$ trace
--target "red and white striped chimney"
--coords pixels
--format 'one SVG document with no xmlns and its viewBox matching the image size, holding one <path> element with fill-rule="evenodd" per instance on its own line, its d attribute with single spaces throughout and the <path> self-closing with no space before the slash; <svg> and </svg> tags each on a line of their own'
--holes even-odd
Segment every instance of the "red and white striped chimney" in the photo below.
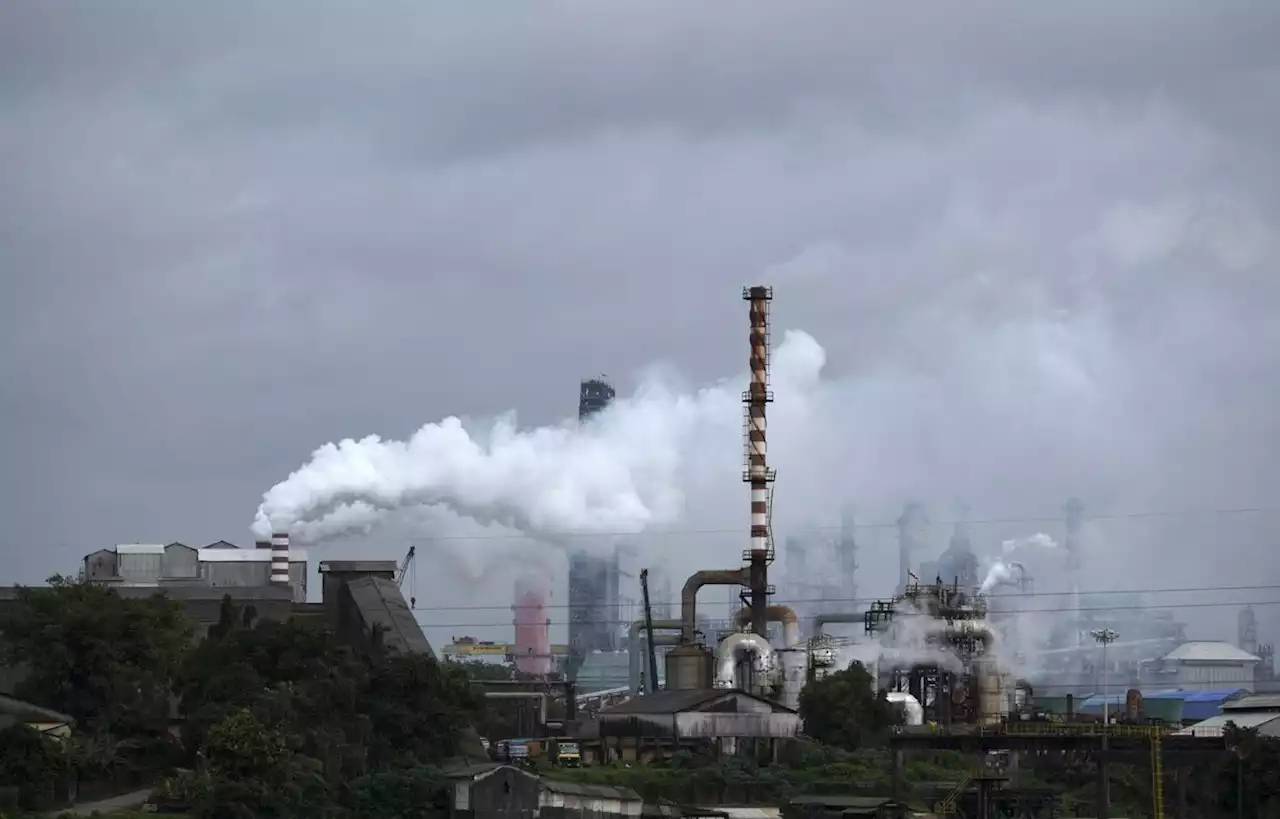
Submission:
<svg viewBox="0 0 1280 819">
<path fill-rule="evenodd" d="M 743 477 L 750 485 L 750 529 L 751 551 L 760 554 L 767 553 L 770 547 L 769 514 L 769 485 L 774 479 L 774 471 L 768 466 L 766 435 L 766 407 L 773 397 L 769 387 L 769 304 L 772 298 L 772 288 L 764 286 L 756 286 L 743 289 L 743 298 L 749 302 L 750 337 L 750 363 L 751 376 L 748 391 L 744 393 L 746 432 L 746 468 Z"/>
<path fill-rule="evenodd" d="M 285 533 L 273 533 L 271 540 L 270 584 L 290 585 L 290 550 L 289 535 Z"/>
</svg>

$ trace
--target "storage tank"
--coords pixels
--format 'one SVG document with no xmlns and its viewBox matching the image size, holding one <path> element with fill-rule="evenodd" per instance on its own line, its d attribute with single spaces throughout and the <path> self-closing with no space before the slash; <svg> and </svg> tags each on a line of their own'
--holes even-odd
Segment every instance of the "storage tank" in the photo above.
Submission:
<svg viewBox="0 0 1280 819">
<path fill-rule="evenodd" d="M 1008 697 L 1005 690 L 1005 676 L 1001 672 L 997 663 L 990 661 L 983 661 L 976 664 L 974 676 L 977 687 L 978 721 L 981 725 L 999 724 L 1009 713 Z"/>
<path fill-rule="evenodd" d="M 700 645 L 685 644 L 672 649 L 665 657 L 666 690 L 691 690 L 712 688 L 714 667 L 714 654 Z"/>
<path fill-rule="evenodd" d="M 553 659 L 551 655 L 550 630 L 547 608 L 548 594 L 544 580 L 527 574 L 516 581 L 514 598 L 515 665 L 518 671 L 528 674 L 543 675 L 549 674 L 553 668 Z"/>
</svg>

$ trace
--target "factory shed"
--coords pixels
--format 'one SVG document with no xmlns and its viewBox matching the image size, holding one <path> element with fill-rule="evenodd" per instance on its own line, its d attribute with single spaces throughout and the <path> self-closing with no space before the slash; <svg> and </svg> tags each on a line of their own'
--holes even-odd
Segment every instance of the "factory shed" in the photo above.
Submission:
<svg viewBox="0 0 1280 819">
<path fill-rule="evenodd" d="M 641 816 L 644 809 L 642 799 L 633 791 L 626 788 L 584 784 L 543 778 L 523 768 L 497 763 L 481 763 L 445 772 L 452 781 L 451 817 L 458 819 L 566 819 L 628 819 Z"/>
<path fill-rule="evenodd" d="M 494 763 L 481 763 L 445 772 L 451 782 L 450 819 L 531 819 L 537 814 L 540 798 L 539 778 L 531 772 L 513 766 Z"/>
<path fill-rule="evenodd" d="M 382 647 L 401 653 L 425 654 L 434 657 L 434 652 L 396 583 L 383 577 L 367 576 L 351 580 L 342 586 L 338 600 L 338 612 L 339 630 L 350 639 L 380 640 Z"/>
<path fill-rule="evenodd" d="M 759 738 L 780 739 L 794 738 L 800 731 L 801 721 L 797 711 L 742 690 L 696 689 L 662 691 L 629 700 L 602 710 L 597 716 L 601 737 L 664 737 L 678 740 L 693 739 Z"/>
<path fill-rule="evenodd" d="M 1280 712 L 1227 712 L 1205 720 L 1176 732 L 1181 736 L 1214 737 L 1223 735 L 1229 723 L 1234 724 L 1237 728 L 1257 730 L 1260 736 L 1275 738 L 1280 738 Z"/>
<path fill-rule="evenodd" d="M 1222 690 L 1230 688 L 1243 687 L 1252 690 L 1260 658 L 1229 643 L 1220 641 L 1190 641 L 1182 644 L 1161 658 L 1162 676 L 1168 677 L 1168 682 L 1180 689 Z"/>
</svg>

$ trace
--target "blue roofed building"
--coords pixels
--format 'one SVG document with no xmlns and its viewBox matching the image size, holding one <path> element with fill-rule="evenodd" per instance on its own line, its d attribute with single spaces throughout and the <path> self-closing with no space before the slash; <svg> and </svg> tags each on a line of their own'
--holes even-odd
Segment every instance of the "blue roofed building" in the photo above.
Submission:
<svg viewBox="0 0 1280 819">
<path fill-rule="evenodd" d="M 1248 691 L 1238 688 L 1216 690 L 1182 689 L 1167 689 L 1141 692 L 1140 719 L 1147 721 L 1157 720 L 1169 724 L 1191 724 L 1217 716 L 1223 712 L 1224 707 L 1248 695 Z M 1112 718 L 1121 718 L 1126 712 L 1127 692 L 1118 692 L 1105 695 L 1097 694 L 1085 698 L 1075 711 L 1082 716 L 1101 717 L 1105 700 L 1108 713 Z"/>
</svg>

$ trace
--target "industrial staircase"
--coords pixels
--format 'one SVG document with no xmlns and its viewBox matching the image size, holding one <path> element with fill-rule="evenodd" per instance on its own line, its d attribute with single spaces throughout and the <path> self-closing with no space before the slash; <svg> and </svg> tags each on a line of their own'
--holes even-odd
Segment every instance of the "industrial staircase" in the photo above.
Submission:
<svg viewBox="0 0 1280 819">
<path fill-rule="evenodd" d="M 934 806 L 934 813 L 941 819 L 964 819 L 963 815 L 959 808 L 959 801 L 965 792 L 973 782 L 972 776 L 965 776 L 945 798 Z"/>
</svg>

